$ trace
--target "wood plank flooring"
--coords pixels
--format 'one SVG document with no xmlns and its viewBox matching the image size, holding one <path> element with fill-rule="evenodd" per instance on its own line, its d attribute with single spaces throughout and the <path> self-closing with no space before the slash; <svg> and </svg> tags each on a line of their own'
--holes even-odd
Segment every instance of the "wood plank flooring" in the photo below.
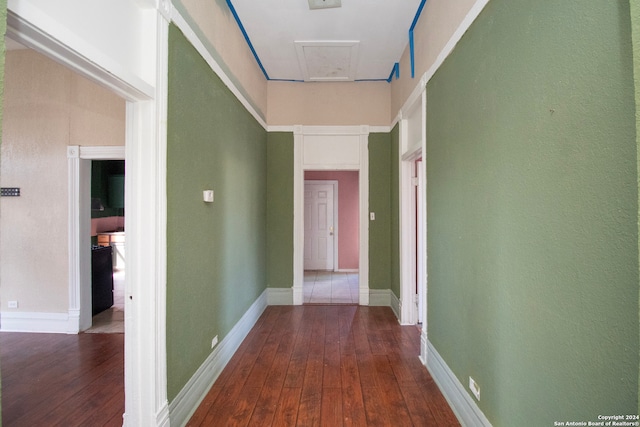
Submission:
<svg viewBox="0 0 640 427">
<path fill-rule="evenodd" d="M 75 335 L 53 334 L 0 333 L 0 362 L 2 378 L 2 425 L 7 427 L 36 426 L 122 426 L 122 415 L 124 411 L 124 334 L 83 334 Z"/>
<path fill-rule="evenodd" d="M 187 426 L 459 426 L 458 421 L 426 369 L 419 360 L 419 331 L 414 326 L 400 326 L 392 311 L 387 307 L 341 306 L 269 306 L 212 387 L 190 420 Z"/>
</svg>

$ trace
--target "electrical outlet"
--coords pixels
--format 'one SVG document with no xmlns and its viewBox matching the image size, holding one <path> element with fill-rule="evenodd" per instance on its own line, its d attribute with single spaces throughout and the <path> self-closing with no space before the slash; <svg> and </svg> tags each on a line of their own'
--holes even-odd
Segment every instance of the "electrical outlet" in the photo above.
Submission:
<svg viewBox="0 0 640 427">
<path fill-rule="evenodd" d="M 212 339 L 211 346 L 212 349 L 217 345 L 218 341 L 218 337 L 217 335 Z"/>
<path fill-rule="evenodd" d="M 18 308 L 18 301 L 8 301 L 8 308 Z"/>
<path fill-rule="evenodd" d="M 469 377 L 469 388 L 478 401 L 480 401 L 480 388 L 473 378 L 471 377 Z"/>
</svg>

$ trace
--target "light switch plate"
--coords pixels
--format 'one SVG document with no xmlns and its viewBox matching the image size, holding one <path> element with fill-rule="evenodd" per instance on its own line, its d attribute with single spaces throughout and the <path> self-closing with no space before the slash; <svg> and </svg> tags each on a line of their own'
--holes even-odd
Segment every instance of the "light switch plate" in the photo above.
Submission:
<svg viewBox="0 0 640 427">
<path fill-rule="evenodd" d="M 203 201 L 209 203 L 213 203 L 214 201 L 214 191 L 212 190 L 204 190 L 203 193 Z"/>
</svg>

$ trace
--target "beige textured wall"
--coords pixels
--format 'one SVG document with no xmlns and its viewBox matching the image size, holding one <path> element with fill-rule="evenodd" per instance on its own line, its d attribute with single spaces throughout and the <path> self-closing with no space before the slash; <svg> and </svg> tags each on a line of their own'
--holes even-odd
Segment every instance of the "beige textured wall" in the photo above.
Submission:
<svg viewBox="0 0 640 427">
<path fill-rule="evenodd" d="M 430 0 L 426 3 L 419 20 L 414 30 L 414 44 L 415 78 L 411 78 L 410 54 L 408 43 L 400 61 L 400 78 L 391 83 L 391 121 L 393 121 L 407 99 L 418 83 L 423 74 L 433 65 L 437 57 L 472 7 L 476 0 Z"/>
<path fill-rule="evenodd" d="M 228 76 L 241 86 L 239 87 L 249 99 L 249 101 L 266 120 L 267 104 L 267 81 L 259 67 L 238 26 L 228 8 L 224 0 L 176 0 L 175 5 L 189 23 L 197 27 L 192 29 L 200 36 L 204 36 L 203 43 L 209 48 L 214 48 L 210 52 L 215 60 L 223 60 L 221 66 L 226 67 L 232 74 Z"/>
<path fill-rule="evenodd" d="M 22 196 L 14 198 L 5 197 L 0 200 L 0 298 L 2 312 L 11 311 L 59 313 L 68 311 L 68 214 L 67 185 L 68 175 L 66 146 L 71 145 L 124 145 L 125 131 L 125 102 L 111 93 L 39 54 L 29 50 L 7 51 L 6 60 L 4 96 L 4 119 L 0 149 L 0 184 L 4 187 L 20 187 Z M 8 300 L 19 300 L 19 310 L 7 309 Z"/>
<path fill-rule="evenodd" d="M 304 83 L 269 81 L 268 86 L 268 109 L 267 124 L 272 125 L 292 125 L 296 124 L 309 125 L 366 125 L 389 126 L 390 86 L 387 82 L 326 82 Z"/>
</svg>

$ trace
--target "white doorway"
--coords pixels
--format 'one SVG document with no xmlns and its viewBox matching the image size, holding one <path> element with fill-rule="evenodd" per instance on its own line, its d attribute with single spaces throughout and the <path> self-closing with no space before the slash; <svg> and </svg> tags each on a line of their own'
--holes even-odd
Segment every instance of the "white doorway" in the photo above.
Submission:
<svg viewBox="0 0 640 427">
<path fill-rule="evenodd" d="M 20 4 L 10 5 L 7 15 L 7 35 L 22 44 L 48 56 L 93 81 L 109 89 L 126 100 L 126 139 L 127 177 L 125 181 L 127 210 L 126 227 L 132 233 L 126 244 L 128 257 L 133 268 L 128 269 L 125 296 L 126 315 L 125 356 L 125 403 L 124 426 L 168 424 L 168 403 L 166 393 L 166 357 L 165 346 L 166 236 L 166 82 L 168 31 L 168 20 L 161 13 L 139 2 L 121 2 L 105 9 L 112 12 L 148 9 L 152 13 L 138 14 L 139 20 L 155 28 L 148 37 L 141 37 L 140 44 L 131 43 L 130 49 L 121 49 L 116 52 L 144 52 L 150 56 L 142 64 L 153 64 L 153 75 L 147 76 L 153 85 L 126 66 L 121 67 L 101 51 L 97 41 L 111 43 L 112 39 L 96 40 L 84 40 L 50 16 Z M 80 233 L 73 234 L 73 230 L 79 230 L 79 224 L 69 224 L 69 248 L 71 264 L 69 268 L 69 321 L 77 333 L 82 304 L 87 304 L 85 292 L 81 295 L 79 266 L 82 262 L 78 249 L 82 246 Z M 81 162 L 77 153 L 70 153 L 70 175 L 73 168 L 85 168 L 86 162 Z M 79 200 L 80 187 L 69 188 L 69 202 Z M 131 28 L 124 25 L 117 30 L 123 35 Z M 83 56 L 75 47 L 79 45 L 85 48 Z M 66 6 L 56 10 L 66 11 Z"/>
<path fill-rule="evenodd" d="M 292 300 L 294 305 L 302 305 L 304 301 L 303 285 L 304 281 L 304 211 L 305 207 L 304 196 L 305 171 L 355 171 L 359 173 L 358 188 L 359 219 L 358 228 L 358 284 L 357 292 L 359 305 L 369 305 L 369 283 L 368 234 L 369 230 L 368 205 L 369 193 L 368 146 L 369 126 L 305 126 L 295 125 L 294 130 L 294 248 Z"/>
<path fill-rule="evenodd" d="M 338 202 L 337 203 L 338 187 L 337 181 L 314 181 L 306 180 L 305 184 L 304 233 L 304 270 L 320 270 L 333 271 L 337 265 L 336 259 L 337 251 L 336 245 L 338 224 L 337 220 Z"/>
</svg>

